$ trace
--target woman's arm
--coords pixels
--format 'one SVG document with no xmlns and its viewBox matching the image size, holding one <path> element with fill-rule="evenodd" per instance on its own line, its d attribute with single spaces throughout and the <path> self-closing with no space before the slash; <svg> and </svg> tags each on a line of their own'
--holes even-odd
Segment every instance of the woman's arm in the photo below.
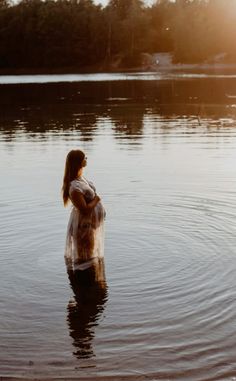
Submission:
<svg viewBox="0 0 236 381">
<path fill-rule="evenodd" d="M 77 190 L 73 190 L 71 193 L 71 200 L 72 202 L 75 206 L 77 208 L 81 211 L 82 214 L 89 214 L 95 207 L 100 200 L 100 197 L 97 195 L 95 195 L 94 199 L 88 203 L 86 203 L 86 201 L 82 193 L 78 192 Z"/>
</svg>

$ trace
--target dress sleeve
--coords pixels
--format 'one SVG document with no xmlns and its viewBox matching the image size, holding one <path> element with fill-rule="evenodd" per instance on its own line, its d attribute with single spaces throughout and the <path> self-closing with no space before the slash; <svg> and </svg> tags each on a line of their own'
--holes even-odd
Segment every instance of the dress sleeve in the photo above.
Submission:
<svg viewBox="0 0 236 381">
<path fill-rule="evenodd" d="M 87 180 L 87 181 L 89 185 L 94 191 L 96 194 L 96 188 L 94 184 L 93 183 L 93 182 Z"/>
<path fill-rule="evenodd" d="M 71 192 L 76 191 L 83 194 L 85 193 L 85 191 L 83 187 L 83 186 L 80 181 L 74 180 L 73 180 L 70 185 L 69 192 L 70 198 L 71 196 Z"/>
</svg>

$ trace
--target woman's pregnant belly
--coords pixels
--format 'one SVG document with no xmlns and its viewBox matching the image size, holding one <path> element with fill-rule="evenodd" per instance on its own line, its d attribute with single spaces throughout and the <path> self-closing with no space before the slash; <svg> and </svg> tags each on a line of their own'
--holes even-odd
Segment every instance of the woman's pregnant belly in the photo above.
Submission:
<svg viewBox="0 0 236 381">
<path fill-rule="evenodd" d="M 92 213 L 92 224 L 94 228 L 96 228 L 104 221 L 106 213 L 104 208 L 101 202 L 102 201 L 99 201 L 94 209 Z"/>
</svg>

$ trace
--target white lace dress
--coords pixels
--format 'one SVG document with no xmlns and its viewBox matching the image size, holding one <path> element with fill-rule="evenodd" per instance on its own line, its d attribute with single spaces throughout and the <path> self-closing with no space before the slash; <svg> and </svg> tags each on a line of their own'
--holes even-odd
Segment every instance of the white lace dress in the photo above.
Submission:
<svg viewBox="0 0 236 381">
<path fill-rule="evenodd" d="M 100 200 L 89 215 L 84 216 L 74 204 L 73 204 L 70 216 L 67 229 L 65 253 L 65 259 L 68 270 L 85 270 L 99 262 L 104 256 L 104 228 L 105 210 Z M 87 203 L 94 199 L 96 192 L 95 185 L 81 176 L 70 183 L 69 193 L 72 204 L 71 192 L 76 191 L 82 193 Z"/>
</svg>

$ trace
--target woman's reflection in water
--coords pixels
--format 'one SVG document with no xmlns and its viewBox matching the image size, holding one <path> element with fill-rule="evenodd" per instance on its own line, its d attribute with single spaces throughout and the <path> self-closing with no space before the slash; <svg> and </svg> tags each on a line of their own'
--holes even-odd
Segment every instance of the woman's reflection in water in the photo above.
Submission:
<svg viewBox="0 0 236 381">
<path fill-rule="evenodd" d="M 67 319 L 69 327 L 70 335 L 73 339 L 73 344 L 75 347 L 74 355 L 79 359 L 84 358 L 90 358 L 94 356 L 92 342 L 95 335 L 95 328 L 98 324 L 98 321 L 104 310 L 105 304 L 108 298 L 107 284 L 106 283 L 105 276 L 104 259 L 98 259 L 96 263 L 91 267 L 83 271 L 79 270 L 74 271 L 70 270 L 67 270 L 71 286 L 74 292 L 74 300 L 69 302 L 67 309 L 68 309 L 68 315 Z"/>
</svg>

